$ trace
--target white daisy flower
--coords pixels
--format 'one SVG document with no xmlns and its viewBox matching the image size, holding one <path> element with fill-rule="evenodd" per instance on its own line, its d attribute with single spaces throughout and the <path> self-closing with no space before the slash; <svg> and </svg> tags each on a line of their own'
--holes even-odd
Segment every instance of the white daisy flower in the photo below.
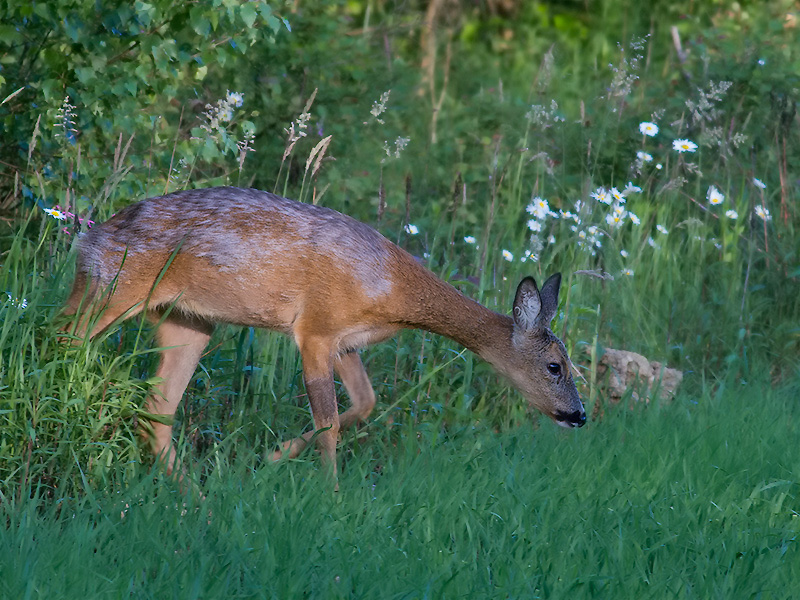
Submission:
<svg viewBox="0 0 800 600">
<path fill-rule="evenodd" d="M 550 212 L 548 201 L 539 197 L 534 197 L 531 202 L 526 208 L 526 211 L 530 214 L 534 215 L 537 219 L 544 219 Z"/>
<path fill-rule="evenodd" d="M 662 225 L 657 223 L 656 228 L 660 233 L 664 234 L 668 234 L 668 230 Z"/>
<path fill-rule="evenodd" d="M 623 222 L 623 217 L 613 212 L 606 215 L 605 219 L 607 224 L 612 227 L 619 227 Z"/>
<path fill-rule="evenodd" d="M 594 192 L 590 194 L 591 197 L 600 202 L 607 205 L 610 205 L 612 201 L 612 197 L 610 193 L 605 188 L 601 187 Z"/>
<path fill-rule="evenodd" d="M 620 251 L 620 255 L 624 258 L 628 258 L 629 254 L 626 250 L 625 250 L 624 249 Z"/>
<path fill-rule="evenodd" d="M 650 154 L 646 152 L 642 151 L 638 151 L 637 153 L 637 157 L 640 161 L 645 162 L 649 162 L 653 161 L 653 156 Z"/>
<path fill-rule="evenodd" d="M 515 259 L 514 258 L 513 254 L 509 251 L 503 248 L 502 253 L 502 257 L 507 261 L 511 262 Z"/>
<path fill-rule="evenodd" d="M 634 272 L 632 269 L 628 268 L 624 268 L 621 272 L 621 275 L 626 276 L 630 276 L 631 278 L 634 274 Z"/>
<path fill-rule="evenodd" d="M 580 219 L 577 214 L 567 211 L 560 210 L 560 216 L 562 219 L 566 219 L 574 221 L 576 223 L 580 223 Z"/>
<path fill-rule="evenodd" d="M 734 210 L 727 210 L 725 214 L 728 218 L 733 219 L 737 219 L 738 217 L 738 213 Z"/>
<path fill-rule="evenodd" d="M 673 141 L 673 149 L 680 153 L 687 152 L 695 152 L 698 147 L 695 143 L 689 140 L 685 139 L 677 139 Z"/>
<path fill-rule="evenodd" d="M 622 193 L 624 196 L 628 195 L 632 193 L 640 193 L 643 189 L 638 186 L 634 185 L 632 182 L 628 182 Z"/>
<path fill-rule="evenodd" d="M 68 217 L 65 213 L 57 209 L 44 209 L 44 212 L 53 218 L 59 220 L 64 220 Z"/>
<path fill-rule="evenodd" d="M 708 200 L 711 205 L 717 205 L 721 204 L 724 200 L 724 195 L 713 185 L 708 188 L 707 195 Z"/>
<path fill-rule="evenodd" d="M 476 242 L 476 238 L 473 236 L 465 236 L 464 238 L 464 242 L 468 244 L 475 244 Z"/>
<path fill-rule="evenodd" d="M 753 184 L 757 187 L 761 189 L 766 189 L 767 186 L 761 180 L 757 178 L 753 178 Z"/>
<path fill-rule="evenodd" d="M 541 222 L 534 219 L 530 219 L 527 223 L 528 228 L 533 232 L 537 233 L 541 231 L 542 229 L 542 224 Z"/>
<path fill-rule="evenodd" d="M 641 122 L 639 126 L 640 132 L 644 135 L 652 137 L 656 135 L 659 130 L 658 126 L 654 123 L 650 122 Z"/>
<path fill-rule="evenodd" d="M 416 235 L 420 232 L 419 231 L 416 225 L 411 224 L 407 224 L 404 228 L 406 232 L 407 233 L 411 235 Z"/>
<path fill-rule="evenodd" d="M 236 107 L 241 107 L 243 104 L 243 94 L 239 92 L 233 92 L 227 91 L 226 98 L 228 102 L 232 104 Z"/>
<path fill-rule="evenodd" d="M 755 206 L 755 211 L 756 215 L 762 219 L 762 220 L 767 221 L 771 220 L 771 216 L 768 209 L 762 205 Z"/>
</svg>

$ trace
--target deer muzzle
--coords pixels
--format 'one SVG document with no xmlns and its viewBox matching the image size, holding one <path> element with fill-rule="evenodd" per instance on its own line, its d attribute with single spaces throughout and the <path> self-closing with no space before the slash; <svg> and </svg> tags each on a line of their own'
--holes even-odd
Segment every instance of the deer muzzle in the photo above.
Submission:
<svg viewBox="0 0 800 600">
<path fill-rule="evenodd" d="M 564 427 L 571 428 L 578 428 L 584 426 L 587 418 L 586 415 L 585 410 L 581 409 L 569 413 L 562 411 L 557 411 L 555 415 L 555 419 L 558 424 Z"/>
</svg>

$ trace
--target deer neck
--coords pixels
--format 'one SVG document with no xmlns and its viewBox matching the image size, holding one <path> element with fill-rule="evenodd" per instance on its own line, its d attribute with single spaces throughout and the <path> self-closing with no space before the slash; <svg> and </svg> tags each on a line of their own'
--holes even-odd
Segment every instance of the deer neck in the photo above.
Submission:
<svg viewBox="0 0 800 600">
<path fill-rule="evenodd" d="M 449 338 L 469 349 L 500 370 L 511 345 L 513 330 L 513 320 L 508 316 L 497 313 L 462 294 L 452 286 L 432 276 L 421 289 L 414 290 L 415 298 L 406 305 L 412 307 L 403 324 L 407 327 L 426 330 Z"/>
</svg>

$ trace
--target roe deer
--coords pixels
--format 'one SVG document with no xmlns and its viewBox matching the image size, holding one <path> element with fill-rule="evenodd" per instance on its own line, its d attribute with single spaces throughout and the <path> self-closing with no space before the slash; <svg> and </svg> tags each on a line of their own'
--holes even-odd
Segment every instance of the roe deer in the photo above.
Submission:
<svg viewBox="0 0 800 600">
<path fill-rule="evenodd" d="M 277 330 L 295 339 L 302 358 L 304 380 L 322 458 L 336 470 L 336 446 L 339 430 L 367 418 L 375 405 L 375 396 L 357 349 L 389 338 L 402 328 L 416 328 L 447 336 L 479 355 L 513 383 L 532 405 L 565 427 L 583 427 L 587 417 L 573 381 L 565 347 L 548 327 L 557 310 L 560 274 L 552 275 L 539 290 L 530 276 L 520 282 L 513 305 L 513 317 L 501 315 L 462 295 L 372 228 L 334 210 L 293 201 L 259 190 L 224 187 L 179 192 L 138 202 L 80 236 L 76 279 L 64 313 L 72 315 L 76 335 L 93 337 L 115 321 L 141 313 L 159 325 L 155 335 L 162 352 L 156 375 L 161 378 L 145 407 L 151 414 L 172 418 L 217 322 Z M 168 473 L 177 465 L 171 424 L 152 422 L 151 447 L 165 461 Z M 313 436 L 312 431 L 283 444 L 273 457 L 297 456 Z M 334 384 L 336 370 L 353 405 L 339 416 Z"/>
</svg>

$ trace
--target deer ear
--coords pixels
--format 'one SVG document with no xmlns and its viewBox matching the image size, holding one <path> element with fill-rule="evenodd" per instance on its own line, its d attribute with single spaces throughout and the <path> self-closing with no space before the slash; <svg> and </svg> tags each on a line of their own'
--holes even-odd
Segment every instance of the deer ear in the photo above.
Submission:
<svg viewBox="0 0 800 600">
<path fill-rule="evenodd" d="M 513 316 L 515 324 L 523 330 L 527 330 L 537 327 L 547 327 L 555 316 L 558 306 L 558 300 L 561 278 L 560 273 L 556 273 L 546 280 L 540 292 L 533 277 L 526 277 L 518 286 L 513 307 Z"/>
<path fill-rule="evenodd" d="M 517 289 L 513 306 L 513 317 L 515 325 L 523 330 L 528 330 L 534 328 L 539 320 L 542 308 L 542 300 L 537 286 L 535 280 L 531 277 L 526 277 L 520 283 Z"/>
<path fill-rule="evenodd" d="M 561 279 L 561 273 L 556 273 L 546 280 L 541 289 L 540 296 L 542 304 L 542 308 L 539 317 L 540 321 L 540 325 L 548 326 L 555 316 L 558 308 L 558 301 Z"/>
</svg>

